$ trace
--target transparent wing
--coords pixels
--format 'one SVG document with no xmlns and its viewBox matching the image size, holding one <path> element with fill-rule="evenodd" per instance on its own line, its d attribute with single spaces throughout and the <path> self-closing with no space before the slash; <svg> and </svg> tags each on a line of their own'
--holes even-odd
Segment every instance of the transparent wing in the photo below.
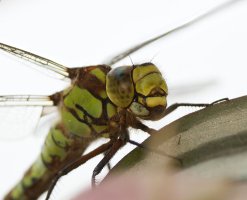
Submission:
<svg viewBox="0 0 247 200">
<path fill-rule="evenodd" d="M 0 96 L 0 106 L 53 106 L 54 104 L 53 100 L 48 96 L 32 95 L 8 95 L 4 96 Z"/>
<path fill-rule="evenodd" d="M 37 126 L 40 120 L 41 116 L 47 113 L 46 110 L 50 110 L 47 108 L 53 108 L 54 104 L 53 100 L 48 96 L 26 95 L 10 95 L 6 96 L 0 96 L 0 130 L 1 130 L 0 134 L 0 138 L 7 140 L 19 139 L 31 134 L 34 133 Z"/>
<path fill-rule="evenodd" d="M 103 63 L 110 65 L 113 65 L 118 62 L 129 56 L 135 52 L 136 52 L 141 49 L 169 35 L 173 34 L 190 26 L 200 21 L 205 18 L 206 18 L 219 11 L 230 6 L 235 3 L 236 3 L 241 0 L 231 0 L 224 2 L 215 7 L 211 8 L 208 9 L 205 13 L 195 16 L 191 19 L 189 19 L 181 24 L 175 25 L 174 26 L 174 27 L 167 31 L 161 34 L 147 40 L 143 42 L 131 47 L 128 49 L 121 52 L 107 60 Z"/>
<path fill-rule="evenodd" d="M 1 118 L 0 127 L 0 138 L 3 139 L 9 140 L 22 138 L 30 134 L 35 131 L 35 129 L 39 121 L 42 111 L 42 106 L 28 106 L 24 107 L 18 106 L 13 107 L 11 106 L 8 106 L 4 107 L 0 107 L 0 120 Z"/>
<path fill-rule="evenodd" d="M 53 75 L 59 75 L 55 78 L 63 79 L 70 78 L 69 73 L 69 69 L 63 65 L 48 59 L 32 53 L 15 47 L 2 43 L 0 43 L 0 49 L 8 53 L 18 57 L 22 59 L 26 60 L 38 66 L 42 69 L 48 70 L 49 71 L 53 73 Z"/>
<path fill-rule="evenodd" d="M 0 95 L 0 140 L 8 140 L 19 139 L 34 133 L 39 124 L 41 116 L 47 115 L 54 112 L 55 105 L 53 99 L 52 100 L 53 95 L 49 96 L 33 95 L 6 95 L 4 96 Z M 47 73 L 53 77 L 61 79 L 69 78 L 69 69 L 62 65 L 50 60 L 18 48 L 14 47 L 1 43 L 0 44 L 0 49 L 8 53 L 20 58 L 28 61 L 34 64 Z M 14 82 L 18 84 L 18 81 Z"/>
</svg>

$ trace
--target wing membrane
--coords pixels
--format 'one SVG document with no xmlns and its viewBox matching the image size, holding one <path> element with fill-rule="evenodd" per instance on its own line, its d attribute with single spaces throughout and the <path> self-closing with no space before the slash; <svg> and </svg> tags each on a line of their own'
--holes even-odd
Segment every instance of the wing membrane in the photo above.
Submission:
<svg viewBox="0 0 247 200">
<path fill-rule="evenodd" d="M 57 74 L 62 77 L 61 79 L 69 78 L 69 72 L 68 68 L 63 65 L 60 64 L 48 59 L 32 53 L 12 46 L 6 44 L 0 43 L 0 49 L 6 52 L 18 57 L 26 60 L 45 69 L 47 69 Z"/>
<path fill-rule="evenodd" d="M 8 95 L 6 96 L 0 96 L 0 106 L 54 106 L 54 101 L 48 96 L 30 95 Z"/>
<path fill-rule="evenodd" d="M 121 52 L 115 56 L 114 56 L 105 62 L 104 63 L 108 65 L 113 65 L 118 62 L 122 60 L 128 56 L 141 49 L 148 45 L 149 45 L 169 35 L 179 31 L 188 27 L 194 24 L 199 21 L 203 20 L 205 18 L 210 16 L 218 11 L 219 11 L 241 0 L 230 0 L 225 2 L 224 2 L 213 8 L 208 9 L 206 12 L 199 15 L 183 23 L 178 25 L 163 33 L 150 39 L 136 45 L 122 52 Z"/>
<path fill-rule="evenodd" d="M 39 122 L 43 107 L 41 106 L 27 106 L 23 107 L 19 106 L 12 107 L 14 106 L 8 106 L 4 107 L 0 107 L 0 138 L 6 140 L 20 139 L 25 137 L 26 136 L 31 134 L 34 133 L 35 129 Z"/>
<path fill-rule="evenodd" d="M 52 113 L 52 112 L 56 111 L 54 102 L 50 96 L 28 95 L 9 95 L 5 96 L 0 96 L 0 138 L 2 139 L 11 140 L 15 139 L 22 138 L 34 132 L 39 122 L 41 116 Z"/>
</svg>

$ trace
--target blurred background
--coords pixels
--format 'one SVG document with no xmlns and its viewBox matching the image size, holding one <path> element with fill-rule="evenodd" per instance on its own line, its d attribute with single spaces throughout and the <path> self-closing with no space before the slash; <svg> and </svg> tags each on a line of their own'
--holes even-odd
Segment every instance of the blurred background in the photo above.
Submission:
<svg viewBox="0 0 247 200">
<path fill-rule="evenodd" d="M 113 67 L 121 65 L 131 65 L 131 59 L 134 64 L 152 61 L 159 67 L 167 82 L 169 88 L 168 105 L 176 102 L 209 103 L 225 97 L 234 98 L 247 94 L 247 81 L 246 77 L 247 61 L 246 53 L 247 49 L 247 28 L 246 24 L 247 12 L 247 0 L 226 1 L 218 0 L 158 0 L 147 1 L 135 0 L 115 1 L 111 0 L 99 1 L 93 0 L 89 1 L 41 0 L 32 1 L 28 0 L 0 0 L 0 42 L 15 46 L 45 57 L 69 67 L 75 67 L 102 64 L 117 53 L 145 40 L 167 31 L 207 11 L 227 2 L 228 6 L 190 26 L 150 45 L 118 63 Z M 0 199 L 22 176 L 25 171 L 37 156 L 54 115 L 48 116 L 40 122 L 36 131 L 30 134 L 36 126 L 37 117 L 32 116 L 33 110 L 17 109 L 6 109 L 0 108 L 0 139 L 0 156 L 1 160 L 0 171 Z M 49 95 L 64 88 L 69 84 L 53 78 L 30 67 L 24 62 L 0 52 L 0 95 L 17 94 L 36 94 Z M 52 199 L 68 199 L 79 191 L 90 187 L 92 171 L 102 157 L 98 156 L 60 180 L 52 195 Z M 197 110 L 193 108 L 182 108 L 159 122 L 147 122 L 148 125 L 158 129 L 179 117 Z M 147 134 L 131 129 L 131 139 L 140 142 L 146 138 Z M 113 165 L 127 152 L 131 150 L 133 146 L 127 144 L 112 160 Z M 98 141 L 93 144 L 88 151 L 98 145 L 105 141 Z M 107 171 L 106 169 L 98 179 L 102 178 Z M 18 139 L 15 139 L 14 135 L 18 135 Z"/>
</svg>

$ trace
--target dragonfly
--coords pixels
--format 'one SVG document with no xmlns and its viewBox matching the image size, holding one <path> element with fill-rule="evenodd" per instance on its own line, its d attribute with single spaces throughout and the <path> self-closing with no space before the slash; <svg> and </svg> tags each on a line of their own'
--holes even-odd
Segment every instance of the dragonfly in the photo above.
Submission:
<svg viewBox="0 0 247 200">
<path fill-rule="evenodd" d="M 166 83 L 157 67 L 152 63 L 120 67 L 113 69 L 109 66 L 115 63 L 146 45 L 151 43 L 188 25 L 188 22 L 184 25 L 129 49 L 125 52 L 118 55 L 104 65 L 91 66 L 83 68 L 68 68 L 51 60 L 12 46 L 1 43 L 0 48 L 5 51 L 35 63 L 38 65 L 54 72 L 65 78 L 71 79 L 72 86 L 64 91 L 47 96 L 1 96 L 1 102 L 5 105 L 28 105 L 32 106 L 37 105 L 46 107 L 51 106 L 58 106 L 61 112 L 63 123 L 58 124 L 51 129 L 46 139 L 46 144 L 58 149 L 53 151 L 47 148 L 43 148 L 42 154 L 34 164 L 24 178 L 26 186 L 18 185 L 10 192 L 10 198 L 16 199 L 20 198 L 21 193 L 31 199 L 36 198 L 44 191 L 49 188 L 45 188 L 46 182 L 41 183 L 38 181 L 44 178 L 44 173 L 48 170 L 50 164 L 64 162 L 64 165 L 59 167 L 50 167 L 57 171 L 52 175 L 48 175 L 47 179 L 48 183 L 52 182 L 57 173 L 64 174 L 84 163 L 87 160 L 103 152 L 107 152 L 106 156 L 97 166 L 94 171 L 93 177 L 95 177 L 109 160 L 113 154 L 127 142 L 131 142 L 126 131 L 128 126 L 143 130 L 151 134 L 153 130 L 141 123 L 138 118 L 156 120 L 171 112 L 180 106 L 191 106 L 192 104 L 176 104 L 170 107 L 166 108 L 166 98 L 168 91 Z M 96 138 L 101 136 L 113 138 L 107 143 L 87 154 L 81 157 L 80 156 L 91 141 Z M 69 156 L 63 150 L 72 147 L 79 151 Z M 115 85 L 122 86 L 121 90 L 121 94 L 115 93 L 116 88 L 110 88 Z M 143 81 L 140 85 L 147 83 L 142 93 L 137 83 Z M 82 96 L 94 102 L 91 106 L 89 101 L 86 102 L 78 96 Z M 31 188 L 33 183 L 37 184 L 39 184 L 36 189 Z M 74 136 L 70 136 L 65 130 L 69 130 Z M 85 104 L 74 103 L 75 99 Z M 95 94 L 96 87 L 102 89 Z M 195 104 L 199 106 L 206 106 L 209 104 Z M 80 141 L 74 141 L 73 137 L 77 139 L 78 136 Z M 82 122 L 77 125 L 75 120 Z M 79 132 L 86 134 L 82 137 Z M 150 79 L 149 75 L 156 75 Z M 73 143 L 78 143 L 80 148 Z M 84 83 L 79 83 L 81 79 Z M 113 121 L 109 120 L 111 118 L 115 119 Z M 135 80 L 136 76 L 140 78 Z M 146 76 L 147 80 L 143 80 Z M 82 84 L 83 87 L 78 87 Z M 133 115 L 129 116 L 131 112 Z M 121 117 L 117 118 L 116 115 Z M 149 81 L 154 83 L 148 83 Z M 107 123 L 110 123 L 110 127 Z M 113 133 L 108 132 L 113 131 Z"/>
</svg>

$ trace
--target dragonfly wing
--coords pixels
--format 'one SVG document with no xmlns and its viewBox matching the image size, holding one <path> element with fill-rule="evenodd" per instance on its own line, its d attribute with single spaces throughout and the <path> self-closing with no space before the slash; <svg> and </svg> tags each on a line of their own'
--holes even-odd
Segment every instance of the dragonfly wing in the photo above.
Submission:
<svg viewBox="0 0 247 200">
<path fill-rule="evenodd" d="M 0 43 L 0 49 L 8 53 L 20 58 L 28 61 L 40 67 L 41 71 L 43 69 L 45 69 L 47 73 L 47 71 L 52 72 L 52 76 L 57 78 L 62 79 L 70 78 L 69 68 L 65 67 L 65 66 L 51 60 L 38 55 L 32 53 L 15 47 L 2 43 Z"/>
<path fill-rule="evenodd" d="M 53 100 L 48 96 L 30 95 L 8 95 L 4 96 L 0 96 L 0 106 L 53 106 L 54 104 Z"/>
<path fill-rule="evenodd" d="M 163 33 L 138 44 L 129 48 L 129 49 L 123 51 L 112 57 L 104 62 L 105 64 L 109 65 L 113 65 L 134 53 L 143 48 L 157 41 L 166 37 L 167 36 L 177 32 L 186 28 L 205 18 L 206 18 L 217 12 L 230 6 L 239 1 L 228 1 L 221 3 L 217 6 L 209 9 L 205 12 L 192 18 L 193 19 L 189 19 L 181 24 L 176 25 Z"/>
<path fill-rule="evenodd" d="M 9 95 L 5 96 L 0 96 L 0 139 L 15 139 L 22 138 L 30 134 L 35 131 L 35 129 L 39 122 L 41 115 L 47 114 L 42 111 L 54 107 L 54 102 L 50 96 L 26 95 Z"/>
<path fill-rule="evenodd" d="M 19 139 L 24 137 L 30 134 L 35 131 L 35 129 L 39 121 L 43 108 L 42 106 L 11 106 L 8 106 L 4 107 L 0 107 L 0 138 L 8 140 L 9 139 Z"/>
</svg>

